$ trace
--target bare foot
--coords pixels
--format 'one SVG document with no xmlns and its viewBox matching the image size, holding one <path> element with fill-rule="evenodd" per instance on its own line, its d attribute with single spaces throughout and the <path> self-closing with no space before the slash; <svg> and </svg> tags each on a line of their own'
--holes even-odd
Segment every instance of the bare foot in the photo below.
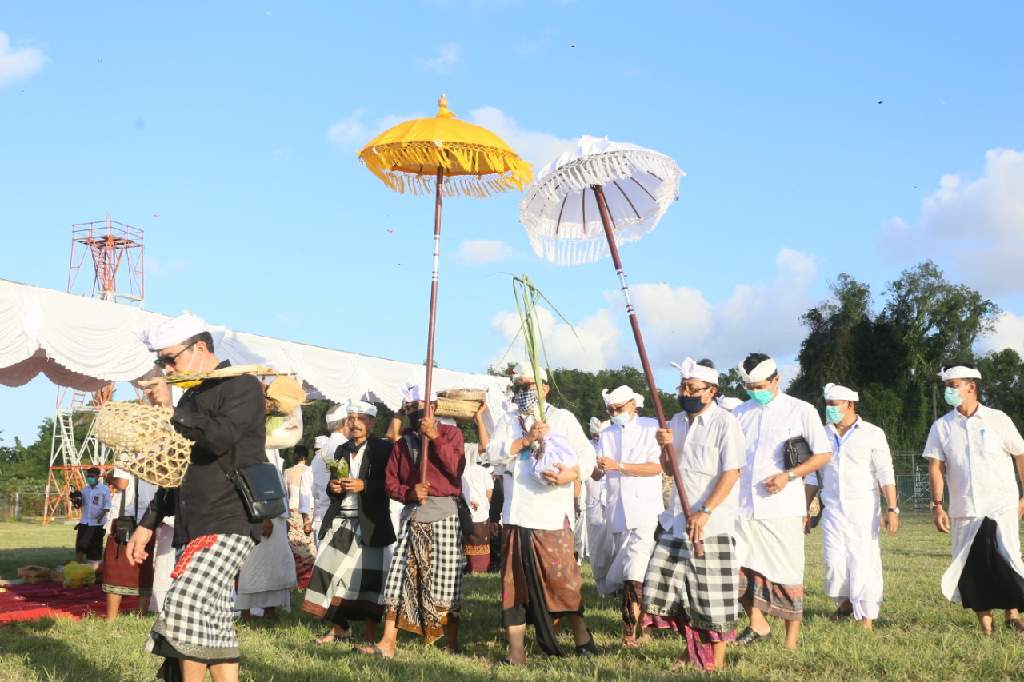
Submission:
<svg viewBox="0 0 1024 682">
<path fill-rule="evenodd" d="M 1019 618 L 1012 618 L 1005 621 L 1008 628 L 1010 628 L 1018 632 L 1024 632 L 1024 619 Z"/>
<path fill-rule="evenodd" d="M 388 659 L 394 658 L 396 654 L 396 648 L 393 646 L 389 648 L 377 644 L 373 644 L 366 647 L 359 647 L 358 651 L 365 654 L 382 657 Z"/>
<path fill-rule="evenodd" d="M 319 645 L 331 643 L 347 639 L 351 636 L 351 630 L 336 631 L 332 630 L 321 637 L 315 640 L 314 643 Z"/>
</svg>

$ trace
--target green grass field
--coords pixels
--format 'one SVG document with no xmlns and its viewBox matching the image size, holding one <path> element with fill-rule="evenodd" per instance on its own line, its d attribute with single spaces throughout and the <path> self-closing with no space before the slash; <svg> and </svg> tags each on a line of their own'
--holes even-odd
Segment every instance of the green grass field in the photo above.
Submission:
<svg viewBox="0 0 1024 682">
<path fill-rule="evenodd" d="M 907 516 L 897 538 L 883 537 L 883 557 L 886 573 L 886 600 L 875 632 L 864 632 L 851 623 L 833 624 L 827 618 L 835 606 L 823 596 L 819 534 L 812 535 L 808 542 L 806 619 L 798 653 L 781 648 L 781 624 L 775 623 L 774 640 L 745 649 L 729 649 L 728 669 L 719 679 L 791 681 L 805 679 L 862 680 L 995 680 L 1024 678 L 1024 637 L 1000 627 L 992 638 L 980 639 L 973 614 L 946 602 L 939 593 L 939 579 L 949 560 L 949 538 L 934 532 L 927 517 Z M 497 576 L 468 577 L 464 600 L 463 656 L 449 656 L 436 647 L 425 650 L 414 638 L 402 636 L 398 657 L 391 662 L 350 654 L 348 646 L 314 647 L 310 640 L 325 628 L 294 611 L 273 628 L 239 626 L 243 655 L 243 679 L 261 682 L 312 680 L 545 680 L 619 680 L 680 679 L 663 671 L 679 651 L 678 638 L 660 635 L 640 650 L 624 651 L 618 645 L 620 625 L 617 603 L 598 598 L 589 579 L 586 588 L 587 619 L 603 655 L 596 659 L 547 659 L 537 653 L 526 669 L 507 670 L 494 665 L 504 654 L 500 631 Z M 78 680 L 89 682 L 151 679 L 158 661 L 141 650 L 152 619 L 124 615 L 111 627 L 100 619 L 43 621 L 0 628 L 0 680 L 24 682 L 31 680 Z M 55 564 L 71 557 L 73 530 L 69 527 L 0 523 L 0 576 L 13 577 L 15 567 L 29 563 Z"/>
</svg>

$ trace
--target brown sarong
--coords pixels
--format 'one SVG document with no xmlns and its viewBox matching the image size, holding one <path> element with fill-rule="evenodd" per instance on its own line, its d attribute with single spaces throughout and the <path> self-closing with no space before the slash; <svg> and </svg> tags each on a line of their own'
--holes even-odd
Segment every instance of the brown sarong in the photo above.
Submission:
<svg viewBox="0 0 1024 682">
<path fill-rule="evenodd" d="M 747 568 L 740 568 L 739 594 L 742 601 L 752 600 L 753 606 L 767 615 L 790 621 L 802 621 L 805 593 L 803 585 L 786 585 L 772 582 L 762 574 Z"/>
<path fill-rule="evenodd" d="M 132 566 L 127 559 L 126 545 L 118 545 L 112 532 L 108 537 L 104 555 L 102 588 L 104 592 L 118 595 L 146 597 L 152 595 L 153 577 L 153 560 L 155 552 L 155 532 L 146 547 L 147 557 L 140 565 Z"/>
<path fill-rule="evenodd" d="M 583 606 L 581 593 L 582 579 L 574 554 L 574 536 L 567 520 L 562 530 L 556 531 L 527 529 L 516 526 L 506 526 L 503 530 L 504 561 L 502 571 L 502 591 L 503 623 L 505 627 L 530 623 L 537 629 L 538 643 L 545 652 L 551 655 L 562 655 L 551 631 L 551 619 L 567 615 L 583 615 Z"/>
<path fill-rule="evenodd" d="M 490 564 L 490 521 L 483 521 L 473 523 L 473 532 L 464 539 L 463 551 L 468 560 L 468 567 L 467 572 L 474 573 L 486 572 Z"/>
</svg>

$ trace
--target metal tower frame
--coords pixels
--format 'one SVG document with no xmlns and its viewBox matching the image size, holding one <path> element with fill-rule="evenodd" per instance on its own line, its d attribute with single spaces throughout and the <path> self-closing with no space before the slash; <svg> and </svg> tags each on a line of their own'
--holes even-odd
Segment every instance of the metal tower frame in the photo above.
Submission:
<svg viewBox="0 0 1024 682">
<path fill-rule="evenodd" d="M 144 263 L 143 230 L 111 219 L 109 214 L 104 220 L 73 224 L 67 283 L 67 292 L 115 302 L 142 305 L 144 298 Z M 43 522 L 48 523 L 60 515 L 72 520 L 80 514 L 71 507 L 70 496 L 72 487 L 80 489 L 85 485 L 84 471 L 94 465 L 104 471 L 110 468 L 108 449 L 92 435 L 92 421 L 80 441 L 75 437 L 75 415 L 94 412 L 113 396 L 114 384 L 109 384 L 91 394 L 62 387 L 58 388 L 51 443 L 50 461 Z M 88 287 L 79 283 L 79 277 L 88 256 L 93 275 Z"/>
</svg>

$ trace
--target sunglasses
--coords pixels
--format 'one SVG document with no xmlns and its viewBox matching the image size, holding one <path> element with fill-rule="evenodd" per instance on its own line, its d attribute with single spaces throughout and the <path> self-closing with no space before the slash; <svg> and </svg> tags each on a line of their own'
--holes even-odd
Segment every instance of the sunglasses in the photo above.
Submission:
<svg viewBox="0 0 1024 682">
<path fill-rule="evenodd" d="M 158 355 L 155 361 L 155 364 L 162 369 L 166 369 L 168 366 L 173 365 L 178 357 L 195 344 L 191 343 L 178 352 L 172 355 Z"/>
</svg>

